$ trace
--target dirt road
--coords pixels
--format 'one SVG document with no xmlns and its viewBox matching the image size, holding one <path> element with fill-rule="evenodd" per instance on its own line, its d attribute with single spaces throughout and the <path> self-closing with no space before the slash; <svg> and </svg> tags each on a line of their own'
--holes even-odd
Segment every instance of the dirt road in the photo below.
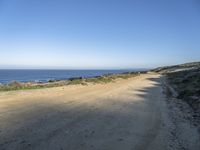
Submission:
<svg viewBox="0 0 200 150">
<path fill-rule="evenodd" d="M 89 150 L 140 150 L 147 149 L 151 150 L 178 149 L 189 149 L 196 150 L 200 148 L 198 135 L 196 129 L 192 126 L 183 121 L 179 123 L 174 122 L 170 115 L 174 112 L 168 108 L 161 84 L 162 76 L 154 74 L 147 74 L 125 80 L 118 80 L 114 83 L 90 85 L 86 86 L 78 85 L 54 88 L 34 90 L 7 92 L 0 93 L 0 150 Z"/>
</svg>

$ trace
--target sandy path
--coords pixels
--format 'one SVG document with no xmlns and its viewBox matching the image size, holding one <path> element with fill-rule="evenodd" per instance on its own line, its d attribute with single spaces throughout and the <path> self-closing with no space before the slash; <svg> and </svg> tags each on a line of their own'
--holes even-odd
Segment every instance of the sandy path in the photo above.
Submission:
<svg viewBox="0 0 200 150">
<path fill-rule="evenodd" d="M 171 139 L 168 112 L 160 83 L 161 76 L 153 74 L 146 74 L 126 80 L 119 80 L 114 83 L 83 86 L 78 86 L 80 85 L 46 89 L 23 91 L 8 92 L 0 93 L 0 150 L 30 150 L 28 149 L 44 150 L 120 150 L 167 149 L 176 149 L 182 147 Z M 192 146 L 197 149 L 195 143 Z"/>
</svg>

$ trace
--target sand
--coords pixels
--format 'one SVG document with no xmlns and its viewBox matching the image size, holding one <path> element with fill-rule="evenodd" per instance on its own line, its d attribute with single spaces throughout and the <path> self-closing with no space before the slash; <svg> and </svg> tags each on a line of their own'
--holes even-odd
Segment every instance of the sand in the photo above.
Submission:
<svg viewBox="0 0 200 150">
<path fill-rule="evenodd" d="M 198 150 L 200 146 L 199 143 L 199 137 L 195 128 L 185 120 L 174 121 L 172 114 L 176 114 L 180 110 L 176 109 L 171 109 L 172 105 L 168 106 L 162 85 L 163 76 L 156 74 L 146 74 L 124 80 L 120 79 L 113 83 L 89 85 L 88 86 L 76 85 L 44 89 L 3 92 L 0 93 L 0 150 L 140 150 L 147 149 L 151 150 L 178 149 L 187 149 Z"/>
</svg>

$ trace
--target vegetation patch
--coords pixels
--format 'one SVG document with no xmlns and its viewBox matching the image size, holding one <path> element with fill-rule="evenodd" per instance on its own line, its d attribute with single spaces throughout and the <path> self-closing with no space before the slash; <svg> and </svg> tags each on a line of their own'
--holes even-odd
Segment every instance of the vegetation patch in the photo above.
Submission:
<svg viewBox="0 0 200 150">
<path fill-rule="evenodd" d="M 113 82 L 117 79 L 121 78 L 122 79 L 126 79 L 137 76 L 137 75 L 142 74 L 138 72 L 126 72 L 128 73 L 116 74 L 112 74 L 100 76 L 95 77 L 91 78 L 85 78 L 85 79 L 81 77 L 71 78 L 67 80 L 59 80 L 61 81 L 55 80 L 51 80 L 47 83 L 41 83 L 33 82 L 23 83 L 16 81 L 14 81 L 6 85 L 0 85 L 0 91 L 6 91 L 19 90 L 36 89 L 47 88 L 63 86 L 70 85 L 75 85 L 79 84 L 82 85 L 86 85 L 89 83 L 97 84 L 102 83 L 106 83 Z M 142 72 L 142 73 L 146 73 L 147 72 Z"/>
<path fill-rule="evenodd" d="M 83 79 L 74 79 L 70 81 L 69 82 L 67 85 L 75 85 L 79 84 L 83 85 L 87 85 L 84 81 Z"/>
<path fill-rule="evenodd" d="M 200 69 L 195 69 L 191 70 L 188 70 L 176 72 L 170 73 L 167 74 L 168 80 L 169 82 L 174 88 L 177 92 L 178 94 L 177 98 L 182 99 L 188 103 L 194 110 L 195 112 L 199 111 L 200 113 Z"/>
<path fill-rule="evenodd" d="M 92 78 L 88 78 L 84 81 L 91 83 L 108 83 L 113 81 L 113 79 L 109 76 L 99 76 L 101 77 Z"/>
</svg>

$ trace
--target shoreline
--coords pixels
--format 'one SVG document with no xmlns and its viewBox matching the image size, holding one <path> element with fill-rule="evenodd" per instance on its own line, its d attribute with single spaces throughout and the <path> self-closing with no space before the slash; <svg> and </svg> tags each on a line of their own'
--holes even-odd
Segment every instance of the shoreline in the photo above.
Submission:
<svg viewBox="0 0 200 150">
<path fill-rule="evenodd" d="M 150 69 L 125 69 L 101 70 L 59 70 L 57 69 L 53 70 L 46 69 L 42 70 L 34 69 L 0 69 L 0 85 L 5 85 L 11 83 L 12 81 L 16 81 L 24 83 L 30 82 L 45 83 L 46 83 L 51 80 L 54 81 L 67 80 L 71 78 L 78 78 L 80 77 L 85 78 L 89 78 L 93 77 L 106 75 L 119 74 L 129 72 L 133 72 L 146 71 Z"/>
<path fill-rule="evenodd" d="M 26 82 L 13 81 L 7 84 L 0 84 L 0 92 L 5 91 L 21 90 L 36 89 L 47 88 L 63 86 L 70 85 L 75 85 L 77 84 L 86 85 L 90 83 L 94 84 L 99 83 L 105 83 L 112 82 L 119 78 L 126 79 L 143 74 L 145 74 L 149 71 L 134 71 L 130 72 L 114 73 L 104 74 L 99 76 L 85 77 L 79 76 L 81 77 L 72 77 L 67 79 L 63 79 L 57 80 L 58 79 L 52 80 L 51 79 L 46 82 L 36 82 L 32 81 Z"/>
</svg>

